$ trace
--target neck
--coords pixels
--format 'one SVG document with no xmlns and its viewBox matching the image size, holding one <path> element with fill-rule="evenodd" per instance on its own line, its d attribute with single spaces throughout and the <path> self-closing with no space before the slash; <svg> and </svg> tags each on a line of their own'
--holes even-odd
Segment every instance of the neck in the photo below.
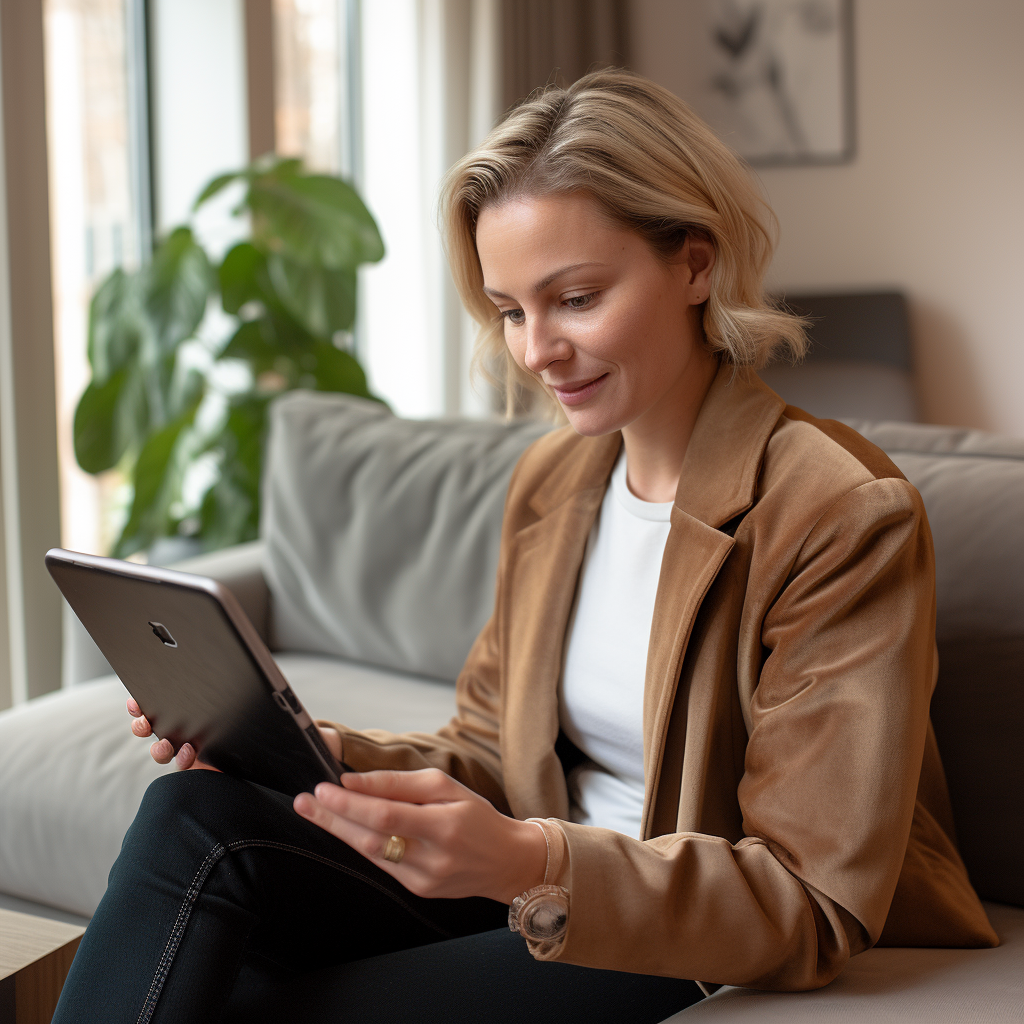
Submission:
<svg viewBox="0 0 1024 1024">
<path fill-rule="evenodd" d="M 666 502 L 674 500 L 678 487 L 682 465 L 698 414 L 718 370 L 718 360 L 703 348 L 695 349 L 693 360 L 674 387 L 653 407 L 637 420 L 622 429 L 627 462 L 627 486 L 636 497 L 648 502 Z"/>
</svg>

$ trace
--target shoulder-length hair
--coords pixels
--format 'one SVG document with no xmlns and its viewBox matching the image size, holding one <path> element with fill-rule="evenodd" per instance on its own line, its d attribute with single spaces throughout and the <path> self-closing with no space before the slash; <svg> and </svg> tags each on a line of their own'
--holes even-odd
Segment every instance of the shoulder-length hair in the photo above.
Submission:
<svg viewBox="0 0 1024 1024">
<path fill-rule="evenodd" d="M 483 289 L 483 278 L 475 242 L 477 219 L 486 205 L 521 197 L 574 193 L 588 194 L 616 221 L 640 234 L 659 258 L 668 262 L 678 253 L 689 232 L 710 240 L 717 252 L 702 322 L 707 346 L 733 365 L 758 368 L 780 354 L 799 359 L 807 347 L 803 320 L 769 303 L 763 285 L 777 237 L 777 220 L 745 166 L 687 105 L 667 90 L 633 73 L 615 69 L 592 72 L 566 88 L 550 87 L 539 90 L 511 110 L 480 145 L 451 168 L 441 187 L 440 222 L 453 277 L 465 307 L 480 326 L 474 358 L 475 368 L 504 389 L 510 412 L 519 389 L 544 390 L 540 382 L 517 366 L 504 344 L 502 319 Z"/>
</svg>

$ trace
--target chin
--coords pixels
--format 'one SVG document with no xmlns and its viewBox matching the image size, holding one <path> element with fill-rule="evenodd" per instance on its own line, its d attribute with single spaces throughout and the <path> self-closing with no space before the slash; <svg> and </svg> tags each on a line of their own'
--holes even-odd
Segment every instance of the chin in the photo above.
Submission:
<svg viewBox="0 0 1024 1024">
<path fill-rule="evenodd" d="M 621 429 L 624 424 L 614 417 L 608 415 L 596 409 L 567 409 L 562 405 L 562 411 L 571 426 L 577 434 L 587 437 L 598 437 L 613 433 Z"/>
</svg>

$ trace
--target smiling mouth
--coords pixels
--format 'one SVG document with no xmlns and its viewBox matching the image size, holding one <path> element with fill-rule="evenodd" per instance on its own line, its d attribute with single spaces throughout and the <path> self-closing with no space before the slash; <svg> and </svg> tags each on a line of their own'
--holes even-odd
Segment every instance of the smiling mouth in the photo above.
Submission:
<svg viewBox="0 0 1024 1024">
<path fill-rule="evenodd" d="M 560 385 L 551 385 L 552 389 L 562 405 L 576 405 L 588 400 L 598 389 L 609 374 L 605 373 L 595 378 L 585 381 L 568 383 Z"/>
</svg>

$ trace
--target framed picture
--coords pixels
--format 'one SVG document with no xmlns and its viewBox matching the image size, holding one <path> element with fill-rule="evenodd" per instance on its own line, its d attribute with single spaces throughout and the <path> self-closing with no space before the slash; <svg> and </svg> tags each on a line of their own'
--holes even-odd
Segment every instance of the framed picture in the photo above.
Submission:
<svg viewBox="0 0 1024 1024">
<path fill-rule="evenodd" d="M 852 68 L 852 0 L 689 0 L 692 36 L 685 47 L 690 62 L 681 95 L 746 161 L 759 166 L 847 162 L 854 155 L 854 122 Z"/>
</svg>

